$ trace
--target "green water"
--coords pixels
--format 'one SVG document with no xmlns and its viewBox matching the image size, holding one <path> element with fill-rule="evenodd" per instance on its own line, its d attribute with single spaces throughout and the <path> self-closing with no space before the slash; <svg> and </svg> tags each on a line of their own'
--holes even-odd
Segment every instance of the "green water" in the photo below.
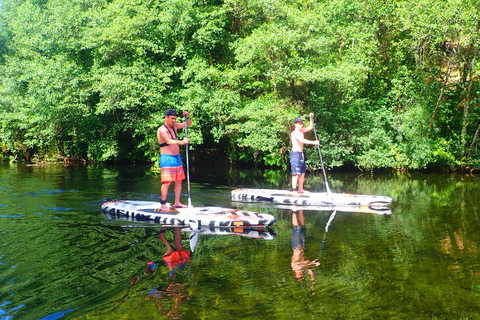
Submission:
<svg viewBox="0 0 480 320">
<path fill-rule="evenodd" d="M 159 239 L 161 228 L 157 226 L 137 226 L 109 219 L 101 213 L 100 206 L 107 199 L 159 200 L 160 178 L 145 167 L 100 167 L 31 166 L 3 163 L 0 168 L 0 319 L 166 319 L 180 316 L 184 319 L 480 319 L 480 228 L 479 179 L 473 176 L 428 174 L 384 175 L 338 174 L 329 176 L 330 189 L 334 192 L 386 195 L 394 198 L 391 215 L 336 212 L 325 235 L 325 228 L 333 211 L 304 211 L 305 229 L 305 250 L 299 258 L 292 249 L 292 211 L 271 205 L 231 202 L 230 191 L 236 187 L 288 188 L 289 175 L 277 170 L 256 171 L 219 168 L 197 168 L 191 171 L 193 204 L 199 206 L 212 204 L 274 214 L 278 220 L 270 230 L 271 240 L 251 238 L 239 235 L 200 235 L 189 263 L 170 280 L 167 266 L 161 261 L 167 247 Z M 324 178 L 318 174 L 307 174 L 306 188 L 324 192 Z M 181 232 L 183 248 L 190 250 L 189 231 Z M 157 262 L 154 274 L 144 275 L 147 261 Z M 173 244 L 175 231 L 168 228 L 164 234 Z M 164 294 L 153 298 L 148 293 L 153 288 Z"/>
</svg>

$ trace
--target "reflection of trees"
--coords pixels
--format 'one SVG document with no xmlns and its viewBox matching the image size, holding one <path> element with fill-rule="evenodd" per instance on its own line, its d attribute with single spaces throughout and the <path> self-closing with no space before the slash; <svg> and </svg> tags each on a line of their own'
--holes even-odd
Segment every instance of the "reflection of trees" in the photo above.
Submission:
<svg viewBox="0 0 480 320">
<path fill-rule="evenodd" d="M 339 274 L 347 275 L 356 281 L 350 284 L 352 288 L 357 288 L 359 296 L 369 296 L 370 300 L 367 305 L 382 312 L 398 309 L 399 314 L 411 314 L 409 310 L 422 310 L 426 315 L 448 314 L 450 307 L 468 316 L 468 310 L 479 305 L 474 299 L 478 295 L 479 275 L 479 264 L 474 259 L 478 254 L 479 235 L 477 231 L 479 224 L 471 203 L 475 195 L 468 189 L 469 183 L 460 182 L 454 178 L 439 181 L 440 176 L 432 176 L 430 181 L 428 175 L 426 180 L 398 179 L 398 190 L 404 189 L 396 200 L 392 217 L 370 217 L 368 222 L 363 220 L 349 223 L 357 225 L 338 239 L 343 244 L 336 249 L 342 254 L 336 258 Z M 329 269 L 324 261 L 322 270 Z M 465 291 L 463 287 L 474 289 Z M 361 217 L 349 217 L 356 220 Z M 464 297 L 467 303 L 461 302 Z M 370 290 L 374 295 L 366 293 Z"/>
</svg>

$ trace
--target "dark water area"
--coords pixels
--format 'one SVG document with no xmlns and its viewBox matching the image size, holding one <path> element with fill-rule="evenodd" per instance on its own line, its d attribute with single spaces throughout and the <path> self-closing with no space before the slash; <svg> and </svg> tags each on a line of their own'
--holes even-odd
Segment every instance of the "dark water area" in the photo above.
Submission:
<svg viewBox="0 0 480 320">
<path fill-rule="evenodd" d="M 480 196 L 479 177 L 468 175 L 427 174 L 329 174 L 328 181 L 332 192 L 383 195 L 394 198 L 391 215 L 310 210 L 294 213 L 289 209 L 277 207 L 273 204 L 232 202 L 230 191 L 238 187 L 261 188 L 289 188 L 290 176 L 281 170 L 240 170 L 219 166 L 191 169 L 191 193 L 193 206 L 211 205 L 257 211 L 274 215 L 278 221 L 264 234 L 252 234 L 239 230 L 224 230 L 223 234 L 202 233 L 198 235 L 194 252 L 171 273 L 163 258 L 168 249 L 161 235 L 175 247 L 191 251 L 190 231 L 186 228 L 177 229 L 113 220 L 101 212 L 101 204 L 110 199 L 159 200 L 161 178 L 148 167 L 119 167 L 89 166 L 83 167 L 41 166 L 1 163 L 0 171 L 0 319 L 356 319 L 480 319 Z M 324 178 L 320 173 L 309 173 L 306 178 L 306 189 L 325 192 Z M 184 182 L 182 201 L 187 204 L 187 188 Z M 293 227 L 302 217 L 305 228 Z M 292 249 L 300 240 L 303 250 Z M 147 269 L 148 262 L 155 263 L 155 269 Z"/>
</svg>

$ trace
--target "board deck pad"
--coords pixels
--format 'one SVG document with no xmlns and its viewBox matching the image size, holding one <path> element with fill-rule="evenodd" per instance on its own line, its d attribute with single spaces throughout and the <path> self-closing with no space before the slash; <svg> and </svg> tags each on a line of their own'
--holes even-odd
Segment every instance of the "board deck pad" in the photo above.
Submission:
<svg viewBox="0 0 480 320">
<path fill-rule="evenodd" d="M 387 209 L 393 198 L 382 196 L 365 195 L 353 194 L 327 193 L 293 193 L 287 190 L 261 189 L 253 189 L 243 188 L 241 189 L 236 189 L 231 192 L 232 199 L 239 201 L 264 201 L 288 205 L 327 207 L 363 207 L 373 209 Z"/>
<path fill-rule="evenodd" d="M 222 227 L 266 227 L 272 225 L 277 220 L 274 216 L 267 214 L 257 212 L 210 206 L 206 207 L 178 208 L 174 208 L 168 205 L 173 211 L 166 212 L 161 210 L 161 205 L 159 202 L 143 201 L 119 200 L 106 202 L 102 204 L 102 211 L 110 214 L 119 215 L 134 221 L 141 221 L 166 225 L 181 226 L 189 225 L 189 218 L 192 218 L 191 211 L 194 213 L 194 219 L 199 222 L 199 226 Z"/>
</svg>

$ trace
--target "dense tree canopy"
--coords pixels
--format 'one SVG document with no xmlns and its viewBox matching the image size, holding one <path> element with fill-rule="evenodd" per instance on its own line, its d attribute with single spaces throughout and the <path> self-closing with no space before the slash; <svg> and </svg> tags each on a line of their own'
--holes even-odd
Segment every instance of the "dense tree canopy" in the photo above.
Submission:
<svg viewBox="0 0 480 320">
<path fill-rule="evenodd" d="M 225 153 L 227 160 L 287 167 L 290 132 L 293 118 L 314 113 L 323 157 L 330 168 L 347 164 L 370 170 L 376 168 L 417 169 L 432 167 L 455 168 L 480 168 L 479 133 L 480 129 L 478 65 L 480 8 L 474 0 L 362 1 L 254 0 L 3 0 L 0 9 L 0 150 L 4 158 L 35 160 L 80 159 L 90 161 L 150 161 L 159 157 L 155 131 L 163 121 L 163 113 L 168 107 L 192 113 L 191 149 L 208 154 Z M 309 147 L 309 166 L 314 169 L 319 165 L 317 150 Z M 313 132 L 307 138 L 314 139 Z"/>
</svg>

